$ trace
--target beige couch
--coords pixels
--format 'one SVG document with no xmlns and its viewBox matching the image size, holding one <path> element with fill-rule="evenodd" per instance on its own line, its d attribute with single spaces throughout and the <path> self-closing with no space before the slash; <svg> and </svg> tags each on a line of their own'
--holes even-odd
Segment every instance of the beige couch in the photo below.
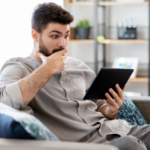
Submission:
<svg viewBox="0 0 150 150">
<path fill-rule="evenodd" d="M 140 111 L 143 116 L 149 125 L 150 123 L 150 97 L 146 96 L 142 96 L 140 97 L 133 97 L 131 98 L 134 103 Z"/>
<path fill-rule="evenodd" d="M 4 139 L 0 139 L 0 150 L 49 150 L 47 149 L 52 150 L 118 150 L 118 148 L 111 146 L 99 144 L 91 144 L 72 142 L 56 142 L 46 141 L 28 140 L 18 140 Z M 149 124 L 150 122 L 150 97 L 133 97 L 131 98 L 136 106 L 137 106 L 141 113 Z M 28 111 L 30 110 L 25 110 Z"/>
<path fill-rule="evenodd" d="M 43 141 L 27 140 L 16 140 L 0 139 L 0 150 L 117 150 L 119 149 L 113 146 L 98 144 L 87 144 L 83 143 L 67 142 L 57 142 Z"/>
</svg>

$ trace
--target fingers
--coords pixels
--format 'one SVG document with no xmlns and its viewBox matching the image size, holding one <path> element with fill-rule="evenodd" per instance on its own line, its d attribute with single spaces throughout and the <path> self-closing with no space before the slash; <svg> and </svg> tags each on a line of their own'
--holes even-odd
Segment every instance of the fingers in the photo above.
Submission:
<svg viewBox="0 0 150 150">
<path fill-rule="evenodd" d="M 66 63 L 67 59 L 66 61 L 67 57 L 68 56 L 62 56 L 64 63 Z"/>
<path fill-rule="evenodd" d="M 109 100 L 105 100 L 107 99 L 103 100 L 106 104 L 106 105 L 112 109 L 110 109 L 111 113 L 114 113 L 116 110 L 115 106 L 114 108 L 112 108 L 112 104 L 110 104 Z"/>
<path fill-rule="evenodd" d="M 56 53 L 59 55 L 61 55 L 61 56 L 63 60 L 62 59 L 63 63 L 62 66 L 63 64 L 63 69 L 66 69 L 68 67 L 66 66 L 67 60 L 66 61 L 67 57 L 65 54 L 67 51 L 66 49 L 62 50 Z"/>
<path fill-rule="evenodd" d="M 68 67 L 65 65 L 64 68 L 65 69 Z"/>
<path fill-rule="evenodd" d="M 123 105 L 123 101 L 120 97 L 114 90 L 110 88 L 109 91 L 115 100 L 115 104 L 116 102 L 119 107 Z M 107 93 L 107 98 L 110 99 L 110 97 L 112 101 L 113 100 L 111 96 Z M 106 96 L 106 95 L 105 94 L 105 96 Z"/>
<path fill-rule="evenodd" d="M 110 111 L 113 112 L 117 110 L 118 111 L 121 106 L 122 106 L 125 99 L 123 94 L 123 90 L 120 88 L 118 84 L 115 85 L 115 86 L 117 90 L 117 94 L 111 87 L 108 91 L 109 91 L 109 93 L 105 93 L 105 95 L 107 99 L 105 102 L 107 105 Z M 113 97 L 113 98 L 109 95 L 111 94 Z"/>
<path fill-rule="evenodd" d="M 66 55 L 61 57 L 63 57 L 63 59 L 67 59 L 67 56 Z"/>
<path fill-rule="evenodd" d="M 46 56 L 44 54 L 40 53 L 38 53 L 38 55 L 42 60 L 46 58 Z"/>
<path fill-rule="evenodd" d="M 105 95 L 107 99 L 108 102 L 117 109 L 121 108 L 120 107 L 116 101 L 107 93 Z"/>
<path fill-rule="evenodd" d="M 63 55 L 69 51 L 66 49 L 65 49 L 58 52 L 62 55 Z"/>
<path fill-rule="evenodd" d="M 61 57 L 63 57 L 64 67 L 65 70 L 67 68 L 66 64 L 67 60 L 66 61 L 67 57 L 66 55 Z"/>
<path fill-rule="evenodd" d="M 117 83 L 115 86 L 117 90 L 119 96 L 124 102 L 124 98 L 123 91 Z"/>
</svg>

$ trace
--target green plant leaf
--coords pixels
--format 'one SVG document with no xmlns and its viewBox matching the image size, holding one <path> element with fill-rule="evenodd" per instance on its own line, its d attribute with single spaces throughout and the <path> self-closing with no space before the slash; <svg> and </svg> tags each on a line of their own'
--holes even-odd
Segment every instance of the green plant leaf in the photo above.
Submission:
<svg viewBox="0 0 150 150">
<path fill-rule="evenodd" d="M 89 28 L 90 27 L 89 22 L 89 21 L 85 19 L 86 20 L 79 20 L 76 25 L 76 28 Z"/>
</svg>

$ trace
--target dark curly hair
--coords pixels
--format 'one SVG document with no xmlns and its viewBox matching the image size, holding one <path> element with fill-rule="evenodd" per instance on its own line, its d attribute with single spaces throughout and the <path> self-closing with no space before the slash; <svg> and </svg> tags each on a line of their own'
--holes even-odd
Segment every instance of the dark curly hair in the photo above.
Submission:
<svg viewBox="0 0 150 150">
<path fill-rule="evenodd" d="M 52 2 L 48 2 L 50 3 L 46 3 L 40 4 L 36 7 L 35 7 L 32 17 L 31 23 L 32 25 L 32 29 L 35 29 L 37 32 L 42 33 L 42 32 L 46 27 L 48 24 L 53 22 L 55 23 L 59 23 L 64 25 L 66 24 L 70 24 L 74 19 L 74 17 L 67 11 L 60 6 Z"/>
</svg>

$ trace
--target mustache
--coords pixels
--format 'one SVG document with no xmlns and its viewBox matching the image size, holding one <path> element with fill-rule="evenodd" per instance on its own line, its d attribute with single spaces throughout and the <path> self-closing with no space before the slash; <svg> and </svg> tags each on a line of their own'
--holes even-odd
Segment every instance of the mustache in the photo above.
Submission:
<svg viewBox="0 0 150 150">
<path fill-rule="evenodd" d="M 52 53 L 55 53 L 64 49 L 65 48 L 61 48 L 57 49 L 54 49 Z"/>
</svg>

